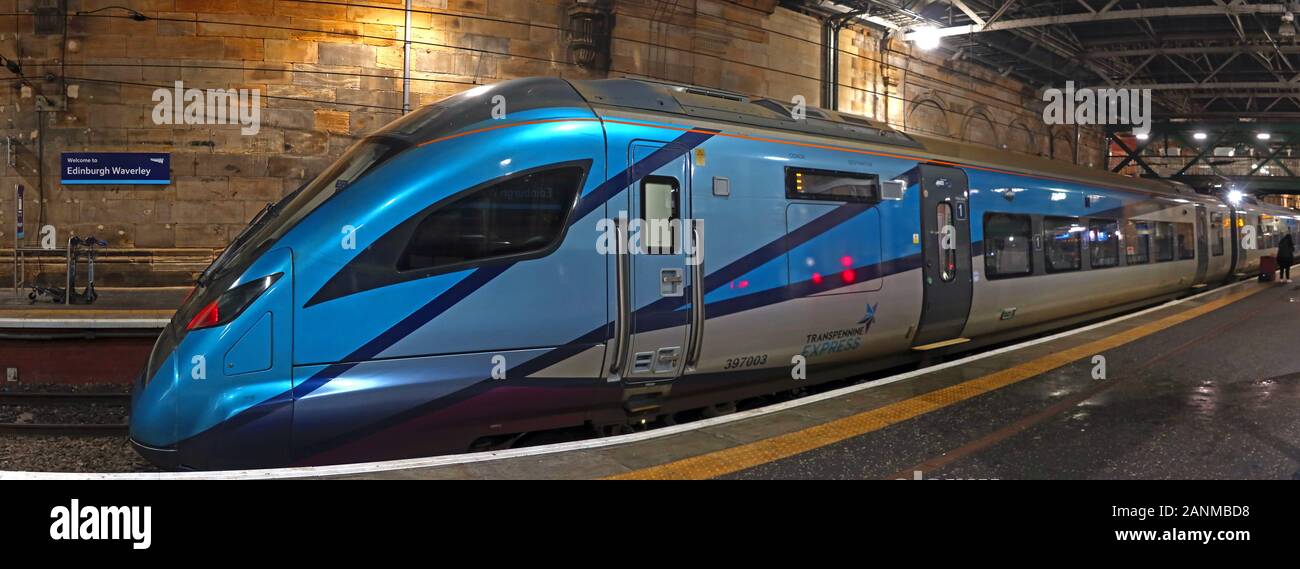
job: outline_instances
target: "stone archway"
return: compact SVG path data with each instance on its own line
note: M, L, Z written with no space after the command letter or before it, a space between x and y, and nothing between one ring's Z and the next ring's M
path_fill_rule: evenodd
M1039 145L1039 141L1034 132L1022 119L1017 118L1012 121L1009 126L1004 147L1010 150L1032 155L1041 155L1042 151Z
M970 108L962 124L961 137L964 141L988 146L1000 149L1004 148L996 125L989 115L986 109L980 106Z
M949 123L949 114L947 105L939 98L932 94L925 94L914 99L907 115L905 124L908 131L931 136L951 137L952 133Z
M1074 143L1070 129L1062 128L1052 129L1051 158L1066 161L1073 162L1075 158L1074 151Z

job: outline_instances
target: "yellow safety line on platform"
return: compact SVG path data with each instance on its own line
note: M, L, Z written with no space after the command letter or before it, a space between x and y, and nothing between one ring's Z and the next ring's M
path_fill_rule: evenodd
M707 479L725 475L796 455L881 429L992 391L1026 380L1077 361L1126 344L1208 313L1269 288L1265 286L1254 286L1150 323L1117 333L1109 337L1064 350L968 381L820 425L727 449L608 477L608 479Z

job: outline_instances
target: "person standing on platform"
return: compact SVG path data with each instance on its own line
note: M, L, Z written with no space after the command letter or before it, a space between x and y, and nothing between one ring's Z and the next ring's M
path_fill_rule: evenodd
M1294 263L1295 245L1291 235L1286 233L1278 244L1277 251L1277 258L1279 274L1279 281L1283 283L1288 283L1292 282L1290 276L1290 268Z

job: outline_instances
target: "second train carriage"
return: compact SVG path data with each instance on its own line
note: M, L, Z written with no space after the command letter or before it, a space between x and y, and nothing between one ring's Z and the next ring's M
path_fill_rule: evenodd
M135 388L131 435L135 446L154 462L179 469L334 463L462 452L478 446L511 443L533 432L584 426L601 431L788 389L898 363L921 351L1014 337L1135 306L1254 271L1282 233L1297 231L1295 212L1254 203L1232 204L1179 187L964 144L904 135L869 120L815 108L796 121L785 104L702 89L629 80L577 81L541 77L480 87L409 115L358 143L327 171L259 216L207 272L160 338Z

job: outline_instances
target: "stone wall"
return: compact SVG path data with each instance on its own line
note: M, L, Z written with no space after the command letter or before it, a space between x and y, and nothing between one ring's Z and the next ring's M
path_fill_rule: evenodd
M59 20L40 22L34 10L58 5L57 0L0 0L0 55L22 64L21 77L0 69L0 134L13 164L0 175L0 248L13 248L14 187L26 185L27 246L34 246L41 223L56 226L60 242L72 233L105 237L115 251L100 269L101 284L180 284L263 207L318 173L358 137L399 116L402 108L403 0L324 2L280 0L67 0L66 39ZM775 0L617 0L609 76L635 76L698 84L788 100L797 94L819 104L820 24L815 18L777 7ZM1073 158L1073 149L1049 148L1048 140L1072 140L1073 133L1048 134L1033 107L1033 94L1016 83L970 64L907 54L908 46L894 41L882 53L879 37L856 28L843 33L841 109L885 120L909 131L932 132L1021 151ZM605 77L573 66L564 40L567 0L415 0L412 18L412 104L418 107L479 84L526 76ZM200 89L257 89L261 94L261 129L249 137L236 125L156 124L154 91L177 83ZM151 151L172 153L173 184L165 187L115 186L64 187L58 183L59 155L66 151ZM0 263L0 283L8 284L9 263ZM126 6L148 17L141 21L115 6ZM1086 147L1081 162L1093 162L1093 147Z

